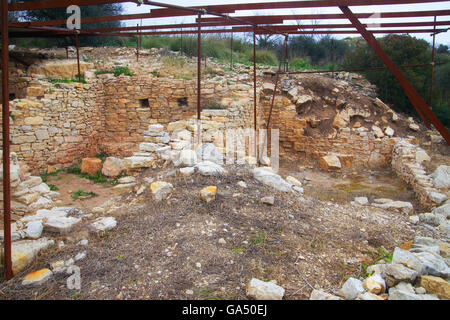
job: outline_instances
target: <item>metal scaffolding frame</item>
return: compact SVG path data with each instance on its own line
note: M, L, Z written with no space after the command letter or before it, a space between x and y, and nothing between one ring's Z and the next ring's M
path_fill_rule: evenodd
M79 61L79 37L84 36L101 36L136 37L136 57L139 58L143 35L181 35L181 48L184 34L197 34L197 119L201 120L201 34L231 33L230 49L231 53L230 67L233 68L233 34L247 32L253 34L253 80L254 84L253 101L253 115L254 129L257 129L256 72L256 34L278 34L285 37L283 54L285 59L284 72L281 68L283 57L280 59L271 105L265 128L269 128L279 77L282 74L353 71L388 69L397 79L424 123L429 127L429 122L436 128L446 141L450 145L450 134L423 99L416 91L399 69L431 66L431 79L433 80L435 61L435 36L450 29L450 21L437 21L437 17L450 16L450 10L409 11L401 12L382 12L376 17L381 19L398 18L410 18L433 17L434 22L423 22L417 21L381 23L374 28L370 25L361 22L361 19L371 18L374 13L354 13L349 7L358 6L379 6L405 4L421 4L443 2L447 0L320 0L248 3L186 7L145 0L46 0L31 2L8 4L8 0L1 0L1 22L2 50L1 54L2 80L3 178L5 277L9 280L13 275L11 257L11 208L10 189L9 92L8 66L9 58L9 37L57 37L74 36L76 41L78 68L78 79L81 83L81 75ZM336 70L328 71L314 71L290 72L288 62L288 36L300 34L360 34L381 60L386 67L360 69ZM122 3L126 2L159 7L147 13L97 17L81 18L83 26L90 23L112 21L121 21L154 18L164 18L190 16L197 16L196 23L155 25L147 26L136 24L136 27L98 28L71 30L55 26L66 25L66 20L15 22L8 23L8 11L20 11L63 8L73 5L83 6ZM373 34L397 34L399 33L413 34L420 33L430 33L433 37L433 44L431 64L422 65L396 66L383 50ZM251 16L232 16L236 11L245 10L295 9L304 8L324 8L326 7L339 8L342 13L328 14L306 14ZM331 19L347 19L351 24L285 25L284 21L301 20L328 20ZM433 83L430 87L430 105L432 100Z

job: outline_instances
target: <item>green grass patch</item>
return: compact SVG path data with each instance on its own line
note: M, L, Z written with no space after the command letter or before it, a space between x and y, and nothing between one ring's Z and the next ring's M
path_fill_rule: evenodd
M133 76L133 74L131 70L126 66L118 66L113 69L112 72L113 73L115 77L117 77L123 74L124 75L129 76Z
M87 192L80 189L72 193L72 197L75 201L76 200L80 197L92 197L97 196L97 194L93 192Z
M266 240L267 236L266 232L256 232L254 237L250 242L250 243L255 245L264 244Z
M51 191L57 191L60 189L55 185L51 184L47 184L49 187Z
M240 255L244 253L245 252L245 248L241 247L238 247L232 246L231 249L232 252L238 255Z

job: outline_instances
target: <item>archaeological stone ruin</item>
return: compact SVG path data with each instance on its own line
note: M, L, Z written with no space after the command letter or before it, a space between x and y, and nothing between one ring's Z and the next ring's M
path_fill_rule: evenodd
M69 269L80 265L82 273L99 267L94 261L105 261L120 268L122 263L157 286L165 281L164 273L177 272L148 262L148 270L138 259L145 250L135 254L136 261L129 260L125 250L108 260L100 253L105 247L121 241L116 235L132 237L134 227L145 225L148 217L149 242L166 242L164 248L149 249L150 260L171 259L179 255L207 285L195 282L164 293L164 297L191 298L206 287L222 298L284 299L293 298L328 300L342 299L381 300L409 299L422 300L449 299L450 167L448 146L437 131L393 110L377 97L376 88L360 75L351 73L282 75L275 86L275 67L259 67L257 71L256 143L252 129L254 125L252 67L236 64L232 70L208 58L208 69L203 73L201 119L197 120L197 79L164 72L170 59L182 59L189 65L195 63L193 59L159 49L142 50L137 62L132 49L81 47L83 81L55 82L54 79L73 79L78 71L73 54L65 60L65 49L13 49L10 64L10 105L12 248L14 280L0 289L5 292L17 285L25 291L50 285L49 278L64 284ZM301 268L314 259L316 250L334 250L331 243L320 244L313 234L327 234L332 229L342 233L345 242L360 245L359 253L333 252L334 259L345 256L345 266L356 273L345 281L335 275L331 284L324 275L286 271L277 257L288 257L289 265ZM221 275L206 268L218 268L218 261L245 265L247 283L234 282L232 291ZM118 293L108 286L105 279L88 278L92 283L84 294L88 297L145 298L145 293ZM196 251L184 241L195 241L181 229L205 237L204 262L186 253ZM259 262L257 255L242 259L262 245L272 246L271 260ZM356 275L357 264L371 254L379 257L380 250L391 251ZM369 193L381 171L388 182L401 184L398 190L377 185L376 193ZM112 70L118 66L127 66L133 75L113 75ZM174 233L163 241L156 237L158 227ZM256 271L278 265L278 269L265 277ZM260 224L249 224L248 237L234 223L245 225L253 220ZM348 182L344 202L338 179ZM297 249L301 236L308 241L308 250ZM135 289L148 283L136 275ZM128 219L143 208L135 225ZM80 180L85 188L73 198ZM208 210L191 221L185 217ZM231 140L232 134L242 135L240 142ZM402 236L387 230L398 227ZM285 249L275 248L277 242L286 244ZM260 232L257 225L272 226ZM140 247L140 239L128 238ZM270 113L270 131L265 131ZM88 190L85 185L103 189ZM294 278L305 284L291 283ZM266 230L278 230L275 236ZM257 155L252 148L265 152ZM216 211L229 214L215 216ZM169 215L164 207L173 209Z

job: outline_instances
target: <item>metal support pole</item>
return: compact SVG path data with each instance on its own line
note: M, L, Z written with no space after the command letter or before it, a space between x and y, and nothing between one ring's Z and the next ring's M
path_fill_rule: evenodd
M231 34L230 50L230 69L233 70L233 31Z
M425 124L429 122L425 119L425 115L439 132L449 145L450 143L450 133L427 105L423 98L419 95L400 70L383 50L371 32L367 31L366 29L359 20L347 6L340 6L341 11L342 11L367 42L390 71L396 78L402 87L414 107Z
M81 77L80 60L79 49L80 43L79 38L79 34L76 34L76 47L77 59L78 77L78 81L80 85L81 83Z
M184 54L183 53L183 25L181 25L180 41L180 55Z
M256 71L256 66L257 68L256 59L256 27L254 27L253 36L253 77L254 83L253 102L254 106L253 110L254 120L253 118L254 126L254 132L255 136L254 140L255 144L255 155L257 158L257 105L257 81L256 76L257 78Z
M331 39L331 52L332 68L332 77L333 79L335 75L334 72L335 67L334 60L335 60L334 53L334 41L335 40Z
M69 51L67 45L65 49L66 49L66 59L69 59Z
M288 34L286 37L285 58L286 56L285 65L285 72L289 72L289 56L288 49L289 51L288 44Z
M435 59L435 44L436 32L433 32L433 40L432 53L431 72L430 92L429 101L429 105L432 110L433 107L432 105L433 101L433 91L434 79ZM436 26L437 16L435 16L434 19L434 31L436 31Z
M198 33L197 54L197 119L200 120L201 118L201 15L199 12L198 17Z
M137 24L137 29L136 44L136 53L137 61L139 61L139 24Z
M3 165L3 179L4 229L4 255L5 277L7 281L13 277L11 247L11 209L10 186L10 146L9 99L9 70L8 65L9 61L8 16L8 0L1 0L1 19L2 41L2 56L1 60L2 68L2 113Z

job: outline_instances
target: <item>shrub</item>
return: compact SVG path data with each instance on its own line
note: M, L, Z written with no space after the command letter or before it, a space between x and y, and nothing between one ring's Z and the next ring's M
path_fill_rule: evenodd
M116 77L121 76L119 75L123 74L127 76L133 76L133 74L130 69L126 66L117 66L119 67L115 67L112 72Z

